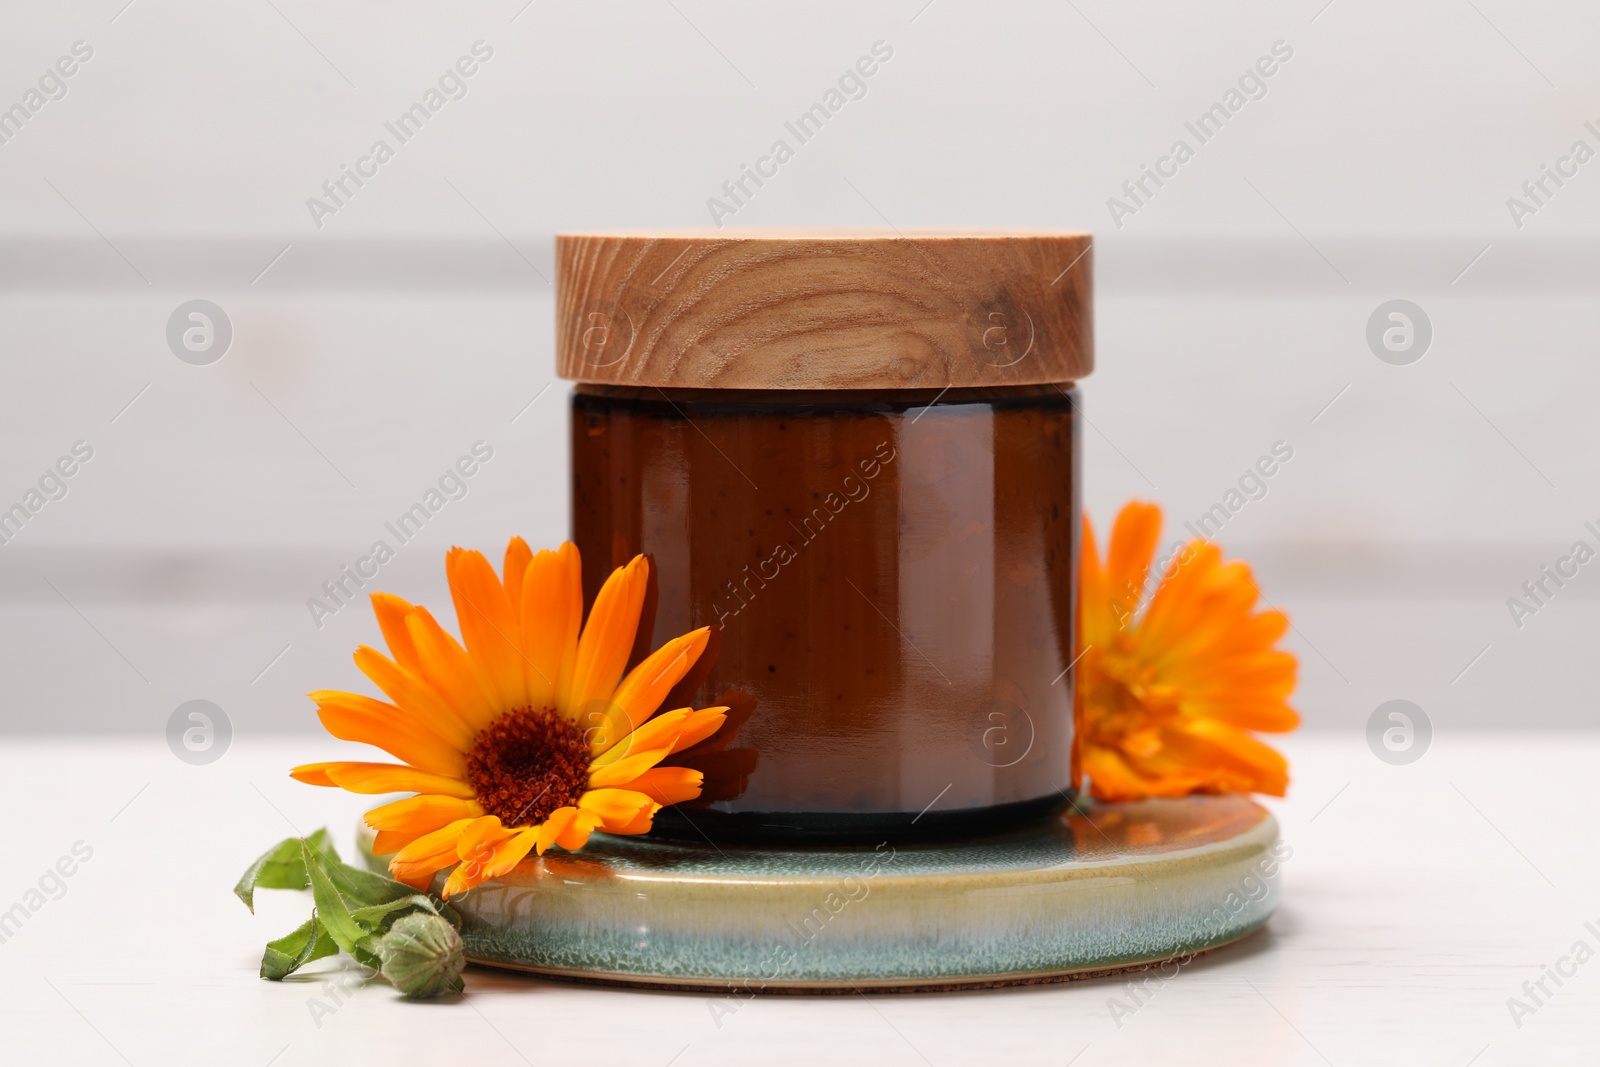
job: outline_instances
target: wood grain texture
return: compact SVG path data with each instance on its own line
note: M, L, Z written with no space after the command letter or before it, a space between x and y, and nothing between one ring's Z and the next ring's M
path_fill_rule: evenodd
M557 235L557 372L565 378L586 383L689 388L820 389L927 388L1042 384L1077 380L1093 369L1091 236L1084 233L1008 235L746 234Z

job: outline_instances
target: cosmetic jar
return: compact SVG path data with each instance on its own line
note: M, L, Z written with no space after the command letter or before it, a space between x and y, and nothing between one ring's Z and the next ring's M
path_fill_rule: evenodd
M559 374L578 383L571 399L573 537L582 554L586 597L637 552L649 556L652 576L639 651L703 625L713 632L701 662L663 707L730 705L736 733L707 745L703 797L659 813L656 832L698 841L853 841L996 832L1057 811L1070 799L1076 567L1080 534L1077 381L1093 368L1089 235L711 233L558 236L557 353Z

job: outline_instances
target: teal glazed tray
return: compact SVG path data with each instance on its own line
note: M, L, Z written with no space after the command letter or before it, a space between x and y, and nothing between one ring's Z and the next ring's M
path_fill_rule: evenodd
M978 840L820 848L766 848L672 842L598 834L576 854L553 851L451 900L462 916L466 957L475 963L563 978L683 989L788 992L937 989L1057 981L1149 965L1209 950L1245 937L1265 923L1277 903L1279 869L1289 853L1269 812L1243 796L1202 796L1084 807L1020 830Z

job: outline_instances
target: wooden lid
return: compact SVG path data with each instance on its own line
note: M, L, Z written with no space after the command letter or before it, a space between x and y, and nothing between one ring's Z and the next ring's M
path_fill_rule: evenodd
M938 388L1061 383L1081 378L1093 369L1091 239L1088 233L1016 234L779 233L706 231L673 234L557 235L557 372L564 378L594 384L691 388L792 389Z

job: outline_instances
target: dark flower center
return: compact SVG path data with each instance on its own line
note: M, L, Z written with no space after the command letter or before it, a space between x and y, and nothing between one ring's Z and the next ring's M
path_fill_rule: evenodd
M467 778L486 813L498 816L505 827L538 825L557 809L576 804L587 788L590 748L578 727L551 709L520 708L501 716L477 736L467 758Z

